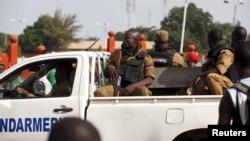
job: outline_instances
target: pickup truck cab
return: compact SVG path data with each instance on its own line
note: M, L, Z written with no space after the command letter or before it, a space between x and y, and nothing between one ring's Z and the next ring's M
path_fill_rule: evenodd
M72 51L70 52L63 52L41 55L29 58L11 67L0 75L0 82L1 86L0 95L0 109L1 113L0 122L0 135L1 141L25 141L29 140L46 141L51 127L56 122L65 117L76 116L89 121L95 125L101 134L102 141L167 141L191 138L197 139L206 137L206 129L209 124L216 124L218 116L218 107L221 96L213 95L168 95L168 89L165 89L165 93L158 95L156 90L151 97L142 97L138 96L132 97L94 97L94 92L96 88L105 84L107 80L104 78L103 71L110 53L104 52L78 51ZM46 74L49 70L54 69L56 63L62 61L69 61L75 68L71 76L72 92L70 96L64 97L47 97L43 96L44 92L40 90L41 84L35 81ZM20 86L36 94L38 97L21 97L15 90L16 86ZM162 82L156 78L157 83L162 83L158 88L156 84L152 84L151 89L164 89ZM163 70L159 76L163 75Z

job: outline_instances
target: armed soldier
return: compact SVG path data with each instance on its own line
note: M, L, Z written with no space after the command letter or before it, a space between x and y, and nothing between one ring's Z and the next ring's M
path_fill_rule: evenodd
M125 33L123 41L121 48L116 50L111 54L109 62L105 69L105 76L108 77L112 84L108 84L97 89L94 94L96 96L148 96L152 95L151 91L146 87L152 83L155 77L154 70L154 63L150 56L146 54L146 52L140 50L141 46L139 38L140 38L140 34L137 30L133 29L129 29ZM119 85L119 79L118 81L119 75L121 79ZM118 91L118 86L120 88Z
M153 58L155 67L187 67L187 65L182 55L179 53L173 48L169 47L169 35L167 31L165 30L157 30L155 34L155 43L154 48L148 51L148 54Z

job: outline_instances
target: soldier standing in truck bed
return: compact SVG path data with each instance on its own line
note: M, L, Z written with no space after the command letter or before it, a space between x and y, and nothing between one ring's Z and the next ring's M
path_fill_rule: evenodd
M153 48L154 49L149 50L148 53L152 58L153 58L155 67L187 67L187 65L182 55L173 48L169 47L169 33L165 30L157 30L155 34L155 44Z
M98 88L94 93L95 96L151 96L152 94L150 90L146 87L152 83L155 77L154 70L154 63L151 57L145 52L141 50L140 37L140 33L135 29L130 29L126 31L124 37L121 49L117 49L111 54L109 62L105 69L104 73L109 79L113 84L109 84ZM119 85L117 79L119 75L122 78Z

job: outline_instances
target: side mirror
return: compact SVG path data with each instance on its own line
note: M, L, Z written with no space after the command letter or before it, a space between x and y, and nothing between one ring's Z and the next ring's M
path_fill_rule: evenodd
M34 94L40 96L46 95L45 94L45 86L43 82L41 81L35 81L33 85Z

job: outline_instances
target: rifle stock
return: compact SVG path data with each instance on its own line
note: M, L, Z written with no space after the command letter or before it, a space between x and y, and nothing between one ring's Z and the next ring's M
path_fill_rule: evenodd
M120 96L119 93L119 91L121 87L121 75L120 77L119 73L117 73L118 75L115 81L114 86L114 96ZM121 50L119 50L115 52L116 64L116 70L117 72L117 68L120 66L121 54Z
M118 77L116 79L114 87L115 89L114 96L120 96L119 91L121 87L121 77L119 74Z

